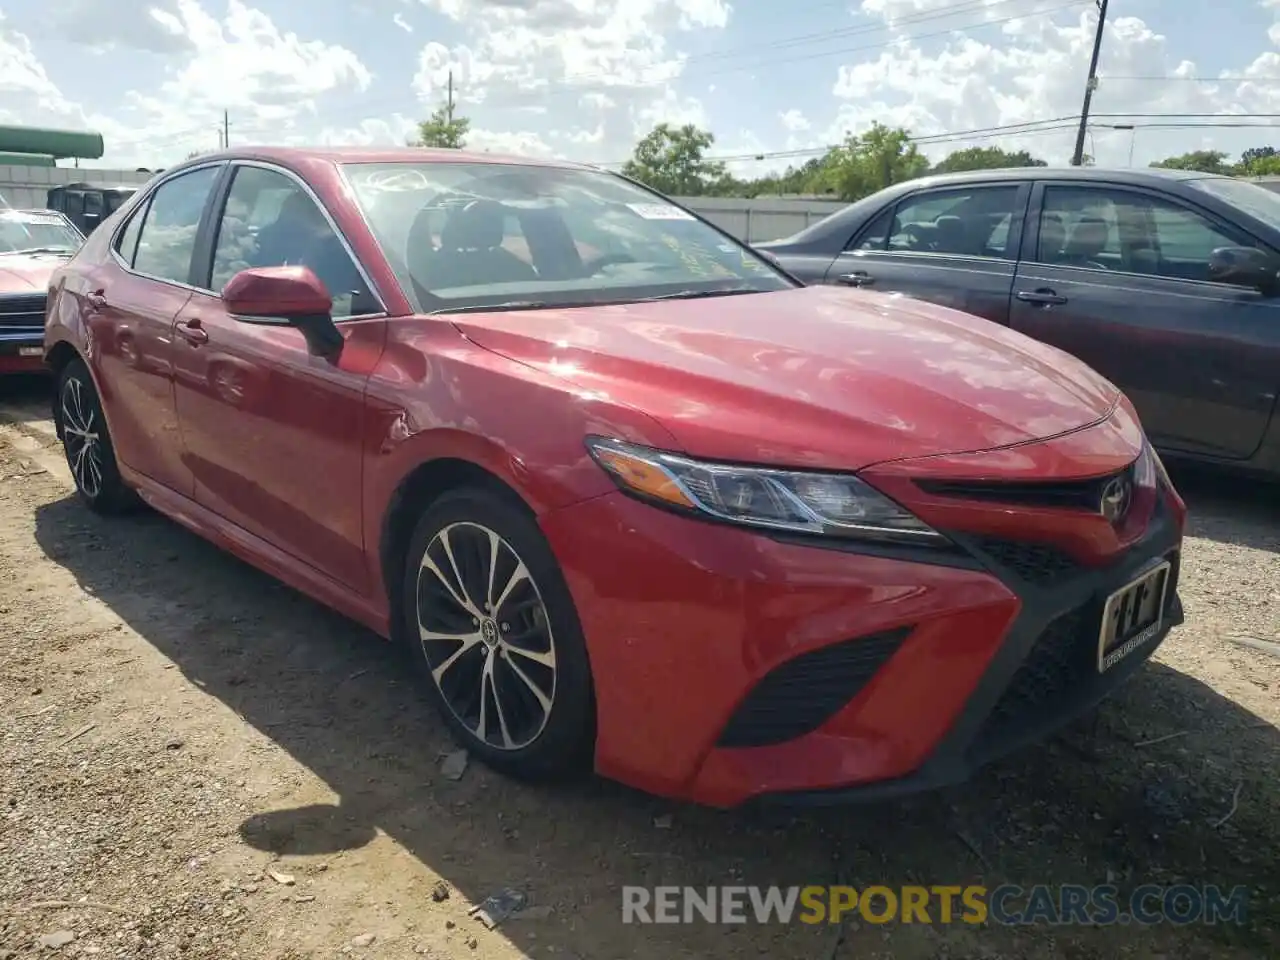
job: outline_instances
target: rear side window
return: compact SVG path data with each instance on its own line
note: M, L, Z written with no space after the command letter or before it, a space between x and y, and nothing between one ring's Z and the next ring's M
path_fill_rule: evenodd
M220 167L206 167L176 177L160 186L153 196L143 221L133 261L134 270L154 278L188 284L197 231L209 195L220 171Z

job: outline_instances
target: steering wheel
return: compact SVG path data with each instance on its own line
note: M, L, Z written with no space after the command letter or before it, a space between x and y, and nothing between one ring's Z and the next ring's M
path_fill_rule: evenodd
M637 262L634 257L623 253L615 253L613 254L604 254L583 263L583 269L586 276L593 276L605 267L611 265Z

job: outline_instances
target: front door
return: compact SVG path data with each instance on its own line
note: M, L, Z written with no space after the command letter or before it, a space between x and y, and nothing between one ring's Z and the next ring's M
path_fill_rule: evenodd
M1027 240L1027 252L1018 270L1011 315L1015 329L1061 348L1085 361L1119 386L1131 398L1153 443L1167 450L1237 459L1249 458L1261 443L1271 416L1280 379L1280 350L1274 333L1280 323L1280 301L1250 289L1208 281L1209 255L1223 246L1262 246L1241 230L1168 195L1135 188L1051 182L1038 187L1031 206L1039 212Z
M1030 185L1020 181L921 190L910 194L882 212L853 237L827 270L825 281L883 292L897 292L976 315L998 323L1007 323L1009 301Z
M178 175L160 185L148 202L138 208L113 239L112 253L94 270L83 277L74 291L93 349L117 455L126 466L185 496L191 496L191 476L183 462L173 393L172 330L174 318L192 296L191 267L199 223L223 165L215 164Z
M366 594L372 586L364 555L362 497L365 386L385 341L385 322L374 315L382 312L331 223L297 179L279 170L257 165L237 166L212 238L212 256L203 287L179 313L175 327L175 392L187 463L195 478L195 500L238 526L354 590ZM346 340L343 350L331 359L311 353L301 332L292 326L230 316L218 292L235 273L247 267L286 263L307 263L334 292L334 317ZM325 251L319 259L310 259L317 248Z

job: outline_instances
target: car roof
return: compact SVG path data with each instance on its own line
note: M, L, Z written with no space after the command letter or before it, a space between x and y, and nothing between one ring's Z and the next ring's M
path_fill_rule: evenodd
M1233 179L1222 175L1184 170L1151 167L1145 168L1113 168L1086 166L1036 166L993 169L936 174L915 179L907 182L916 186L960 182L965 183L983 180L996 180L1031 177L1089 181L1100 181L1136 185L1173 181L1184 181L1198 179Z
M192 159L189 163L207 162L213 160L260 160L290 166L306 160L328 161L337 164L376 163L486 163L504 165L524 165L589 170L597 169L590 165L552 158L537 158L517 155L453 149L416 147L377 147L325 146L303 147L247 146L203 155Z

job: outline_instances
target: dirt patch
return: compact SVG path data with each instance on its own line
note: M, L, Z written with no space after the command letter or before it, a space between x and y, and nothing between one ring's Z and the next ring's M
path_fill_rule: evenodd
M598 781L553 791L515 785L474 764L456 781L441 774L440 755L453 748L402 660L391 647L155 515L103 522L76 504L38 392L0 407L0 572L0 951L115 957L280 958L328 956L668 960L684 958L960 958L1262 957L1280 952L1277 864L1280 833L1280 660L1231 636L1280 640L1280 516L1268 491L1194 476L1183 482L1195 515L1182 578L1188 619L1150 664L1091 720L945 794L776 820L672 806ZM623 885L834 884L1072 883L1245 885L1251 892L1246 926L983 927L910 925L636 926L620 922ZM488 931L469 908L510 886L527 893L532 914Z

